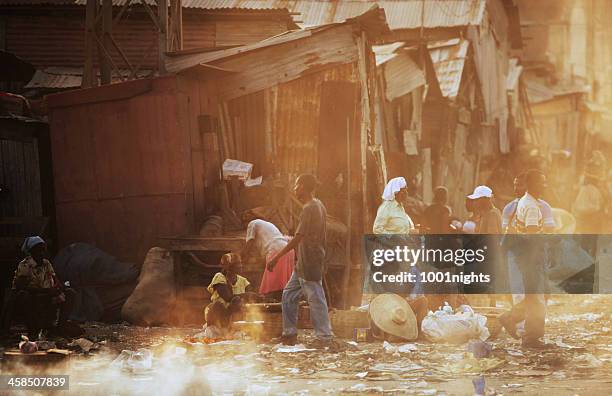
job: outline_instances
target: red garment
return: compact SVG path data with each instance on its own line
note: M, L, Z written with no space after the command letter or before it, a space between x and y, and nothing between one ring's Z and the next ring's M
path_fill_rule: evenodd
M279 259L273 271L271 272L265 268L259 291L260 294L266 294L283 290L285 286L291 277L294 267L295 255L294 250L292 250ZM269 262L278 252L271 252L266 258L266 262Z

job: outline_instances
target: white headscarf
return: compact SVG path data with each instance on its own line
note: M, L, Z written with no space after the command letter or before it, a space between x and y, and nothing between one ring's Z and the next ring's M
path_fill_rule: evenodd
M391 201L395 199L395 194L400 191L400 189L407 187L406 180L402 177L397 177L390 180L385 187L384 191L382 195L382 198L387 201Z

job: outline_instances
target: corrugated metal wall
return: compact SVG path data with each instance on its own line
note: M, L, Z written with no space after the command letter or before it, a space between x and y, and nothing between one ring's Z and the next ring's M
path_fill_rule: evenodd
M43 215L42 209L41 194L40 166L37 140L31 135L20 134L19 138L11 138L3 133L7 129L15 130L15 126L28 129L27 124L14 120L2 119L0 123L0 186L6 189L6 193L0 194L0 217L34 217ZM29 129L34 130L38 124L32 122Z
M191 170L188 131L179 127L179 113L177 107L175 76L153 80L153 91L136 97L50 109L51 140L54 164L57 217L60 246L77 241L92 243L121 259L141 263L146 251L157 243L157 237L189 233L192 219ZM118 85L113 90L121 90L124 86ZM59 95L73 95L79 91Z
M329 68L265 90L228 101L229 114L233 124L232 130L237 131L238 143L237 152L240 158L255 164L254 174L274 175L280 171L290 179L299 173L308 172L316 173L318 158L318 142L321 88L323 81L345 81L354 82L358 81L356 64L346 64ZM271 137L266 137L267 123L271 121ZM275 149L264 149L270 142L274 142Z
M85 18L84 7L76 10L63 11L55 10L43 14L25 15L6 15L6 50L41 68L50 66L83 67L85 38L84 31ZM183 29L184 49L245 44L261 40L287 31L287 23L274 20L224 20L193 10L183 10ZM127 16L119 22L113 32L113 36L134 67L142 62L142 69L152 69L157 67L157 36L155 26L145 13L138 12ZM127 67L113 47L112 51L114 60L120 69ZM147 52L149 48L150 56L146 59L142 58Z

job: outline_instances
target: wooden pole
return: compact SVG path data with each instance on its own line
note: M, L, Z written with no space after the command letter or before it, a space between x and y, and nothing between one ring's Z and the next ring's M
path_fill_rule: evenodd
M165 53L168 49L168 42L167 38L168 34L168 5L167 0L157 0L159 33L158 34L158 70L160 75L164 74L166 73L165 62Z
M169 27L170 35L168 49L170 51L177 51L182 50L183 46L182 35L182 0L170 0L170 18Z
M348 198L347 206L347 233L345 251L346 261L343 275L342 290L343 295L342 300L344 309L350 309L348 302L349 296L350 271L352 266L351 253L351 249L352 229L351 225L352 221L352 192L351 151L350 137L351 133L350 124L350 119L347 117L346 128L347 160L347 200Z
M85 47L85 60L82 81L81 88L87 88L92 87L97 85L97 78L94 66L95 50L95 46L96 44L93 36L95 33L95 23L98 6L98 0L87 0L86 7Z
M111 65L111 60L104 56L106 54L110 55L110 49L112 44L111 40L113 19L112 10L112 0L102 0L102 13L101 46L106 49L105 54L100 53L99 57L100 67L100 80L102 85L109 84L111 83L111 76L112 72ZM102 52L102 49L98 50Z

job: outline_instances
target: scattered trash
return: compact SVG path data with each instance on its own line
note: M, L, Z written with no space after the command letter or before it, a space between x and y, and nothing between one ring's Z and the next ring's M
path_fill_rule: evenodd
M399 353L406 353L414 351L417 351L417 346L414 344L409 343L404 345L398 346L393 345L386 341L384 341L383 344L383 349L384 349L386 353L392 353L390 354Z
M477 340L470 340L467 346L467 351L472 353L476 358L484 358L489 357L492 351L493 347L489 344L483 341Z
M481 376L476 378L472 379L472 383L474 387L474 394L477 395L485 395L485 376Z
M509 388L511 389L523 387L525 385L518 383L511 383L503 385L502 384L502 388Z
M552 372L548 370L526 369L528 370L523 370L514 372L513 374L517 376L525 377L529 377L533 376L534 377L547 376L551 374Z
M496 358L481 358L479 359L471 357L470 358L466 358L458 362L447 364L441 368L441 370L447 372L456 374L461 373L480 373L492 370L501 366L507 362Z
M365 378L368 374L367 370L366 372L363 372L355 374L355 376L361 379Z
M293 353L309 351L316 351L316 349L312 348L308 348L301 344L296 345L292 346L287 346L279 344L275 349L274 351L276 352L283 353Z
M580 368L599 368L603 366L604 364L603 362L593 355L589 353L578 356L575 360L575 362L578 362Z
M469 306L463 305L458 308L458 312L453 314L452 309L448 304L434 313L430 313L423 319L421 327L423 334L434 342L444 342L460 344L466 342L471 339L479 339L483 341L489 337L489 331L486 325L487 317L476 313Z
M80 350L86 353L87 353L91 350L95 350L99 348L99 346L95 343L85 338L80 338L75 340L68 344L69 347L76 347L80 348Z
M587 313L583 313L585 314L565 314L557 316L551 320L556 321L561 321L565 322L570 321L577 321L581 320L590 321L596 321L603 317L603 314Z
M53 342L45 340L41 340L36 342L38 350L45 351L47 351L51 349L55 349L56 348L56 344Z
M35 342L31 342L27 336L23 335L21 336L22 340L19 344L19 348L22 353L28 354L37 352L38 350L37 344Z
M424 367L415 363L407 362L406 363L402 362L398 362L394 363L379 363L371 367L370 366L370 371L385 372L395 373L399 373L424 369Z
M259 396L266 395L270 394L271 386L266 386L255 384L250 384L246 392L246 396Z
M524 357L525 355L520 351L509 349L508 349L505 351L509 354L508 355L516 357Z
M123 350L119 356L111 363L111 366L117 368L133 372L140 372L150 370L152 366L153 355L151 351L144 348L142 348L136 351Z
M383 388L379 386L375 387L369 387L362 383L357 383L359 384L355 384L348 389L344 389L345 392L363 392L380 393L384 392L384 388Z

